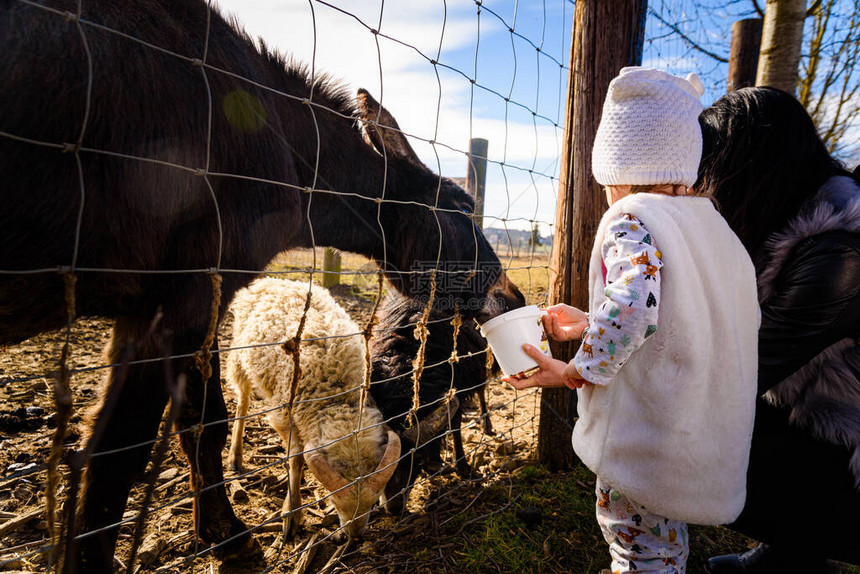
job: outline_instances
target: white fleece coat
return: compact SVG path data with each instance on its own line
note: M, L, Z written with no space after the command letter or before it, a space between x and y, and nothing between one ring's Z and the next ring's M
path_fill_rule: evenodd
M601 270L601 247L607 222L619 213L632 213L647 226L663 256L658 328L631 357L607 386L588 386L579 390L578 419L573 432L573 448L585 464L605 481L652 512L673 519L702 524L721 524L733 521L744 507L746 476L754 416L757 376L757 333L759 321L755 271L746 250L709 200L701 197L677 197L644 193L627 196L616 202L604 215L596 236L589 272L590 312L595 312L603 300L604 282Z

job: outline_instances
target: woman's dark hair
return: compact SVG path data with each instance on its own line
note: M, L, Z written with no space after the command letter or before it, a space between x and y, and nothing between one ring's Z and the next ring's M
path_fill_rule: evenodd
M697 193L714 197L719 205L722 214L756 261L760 262L767 237L785 226L799 211L803 203L833 175L851 175L830 154L818 135L814 123L802 105L790 94L774 88L757 87L737 90L724 96L702 112L699 119L703 134L703 152L696 189Z

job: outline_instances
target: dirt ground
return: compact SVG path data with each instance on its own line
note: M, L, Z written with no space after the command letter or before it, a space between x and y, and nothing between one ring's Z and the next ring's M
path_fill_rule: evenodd
M35 337L21 344L0 349L0 571L44 571L48 565L44 548L48 542L45 514L46 464L55 423L52 382L66 332L51 332ZM426 532L429 506L465 504L487 482L523 467L537 441L537 394L517 393L499 381L489 383L487 395L495 436L484 434L477 418L464 421L464 439L468 458L476 472L472 480L462 480L447 467L434 477L422 477L412 492L406 517L391 517L378 510L372 517L364 544L352 546L329 564L328 571L396 571L411 558L398 554L387 555L383 550L393 534L419 555L428 549L436 551ZM304 526L296 540L283 545L277 518L287 489L284 445L263 416L250 420L246 426L245 473L240 477L228 474L228 488L238 516L255 531L255 537L266 552L270 572L316 571L325 566L340 547L329 535L337 526L337 514L326 500L307 507ZM136 572L209 572L215 561L206 552L197 558L188 558L205 549L197 544L192 531L187 464L175 439L158 476L143 543L139 550ZM96 401L106 371L102 354L110 336L110 321L80 318L73 326L70 340L74 413L65 445L69 449L83 448L84 416ZM360 324L367 320L373 300L346 286L334 290L337 299ZM131 523L120 526L117 567L124 567L134 535ZM326 493L308 473L302 489L303 503L321 498ZM143 490L140 485L133 490L124 518L133 518L139 511ZM230 340L230 320L224 320L218 337L224 347ZM313 547L314 558L308 563L302 559L304 547ZM228 388L223 387L231 414L236 406ZM247 565L239 571L252 572L263 570L265 565ZM69 488L65 478L58 492L61 501ZM251 414L263 409L262 402L252 402Z

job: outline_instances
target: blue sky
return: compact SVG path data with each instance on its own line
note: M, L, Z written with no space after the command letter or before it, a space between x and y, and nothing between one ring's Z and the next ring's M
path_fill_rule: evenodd
M338 78L352 88L365 87L391 111L426 165L448 177L464 177L469 137L483 137L490 142L484 227L530 228L534 219L539 222L543 234L548 234L554 218L566 88L568 58L573 11L572 0L484 0L480 10L473 0L313 0L218 0L221 12L234 14L251 34L263 38L268 44ZM731 23L752 13L750 0L654 0L650 1L643 64L663 68L680 75L697 70L706 85L705 106L725 92L727 66L701 54L659 21L671 22L705 48L723 56L728 55Z

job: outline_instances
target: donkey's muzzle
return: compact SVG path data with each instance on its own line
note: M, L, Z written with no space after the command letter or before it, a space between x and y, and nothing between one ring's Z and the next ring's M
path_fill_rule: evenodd
M476 318L481 323L501 314L525 305L525 299L516 284L509 280L506 273L502 272L497 282L490 287L487 293L487 297L481 310Z

